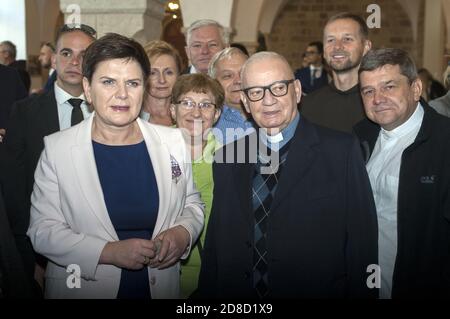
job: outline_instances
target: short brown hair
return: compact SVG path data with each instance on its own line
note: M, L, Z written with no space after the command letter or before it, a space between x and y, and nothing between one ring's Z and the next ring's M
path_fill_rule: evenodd
M140 65L143 75L144 82L147 82L150 72L150 63L146 54L142 46L136 41L130 38L114 33L109 33L99 39L93 42L88 48L83 59L82 71L84 76L91 82L94 73L99 63L107 60L118 59L123 59L134 60Z
M382 49L371 50L363 57L358 73L359 74L366 71L370 72L380 68L386 65L391 65L393 66L398 65L400 69L400 74L401 74L408 78L410 84L414 82L418 77L418 72L414 62L407 52L403 50L395 48L380 48Z
M206 94L211 93L214 97L214 101L216 105L216 109L222 109L225 95L224 90L221 85L217 80L213 79L206 75L201 73L197 73L195 74L189 74L181 75L177 80L173 88L172 93L172 104L177 104L181 96L189 92L202 93Z
M182 61L179 53L177 49L176 49L170 44L164 41L160 40L154 40L147 43L144 47L144 49L150 61L154 57L158 57L162 55L168 55L172 57L175 61L177 68L177 74L180 74L182 70Z
M362 35L363 39L368 39L369 31L365 20L361 17L360 16L353 13L347 12L342 12L344 13L340 13L333 16L327 21L326 25L327 25L337 20L345 20L347 19L352 20L358 24L360 29L360 34Z

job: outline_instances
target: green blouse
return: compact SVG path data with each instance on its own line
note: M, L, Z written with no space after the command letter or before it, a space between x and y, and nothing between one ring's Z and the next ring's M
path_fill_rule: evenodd
M220 143L216 141L214 136L211 132L208 136L207 143L200 158L194 161L192 165L193 177L197 189L200 193L201 197L205 204L205 226L199 238L201 249L204 247L205 236L212 204L214 181L213 183L212 167L213 159L215 151L221 147ZM191 253L188 259L182 261L181 270L181 298L188 298L197 288L201 262L198 241L191 251Z

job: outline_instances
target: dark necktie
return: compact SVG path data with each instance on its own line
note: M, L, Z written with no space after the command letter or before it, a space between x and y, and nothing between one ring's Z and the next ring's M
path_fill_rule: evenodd
M71 126L73 126L83 121L83 114L81 109L80 106L83 101L82 99L74 98L70 99L68 101L72 106L73 107L71 117Z

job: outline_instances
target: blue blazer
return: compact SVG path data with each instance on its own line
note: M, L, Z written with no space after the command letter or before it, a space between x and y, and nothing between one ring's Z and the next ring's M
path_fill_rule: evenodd
M314 79L313 83L311 83L311 72L309 67L304 67L306 68L297 69L295 72L295 78L299 80L300 80L302 87L302 92L306 94L308 94L328 84L328 78L327 73L323 67L321 77Z

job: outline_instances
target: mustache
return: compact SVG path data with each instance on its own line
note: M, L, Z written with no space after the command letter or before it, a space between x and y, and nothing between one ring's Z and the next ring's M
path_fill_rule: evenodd
M350 54L348 52L344 51L332 51L331 55L340 55L349 56Z

